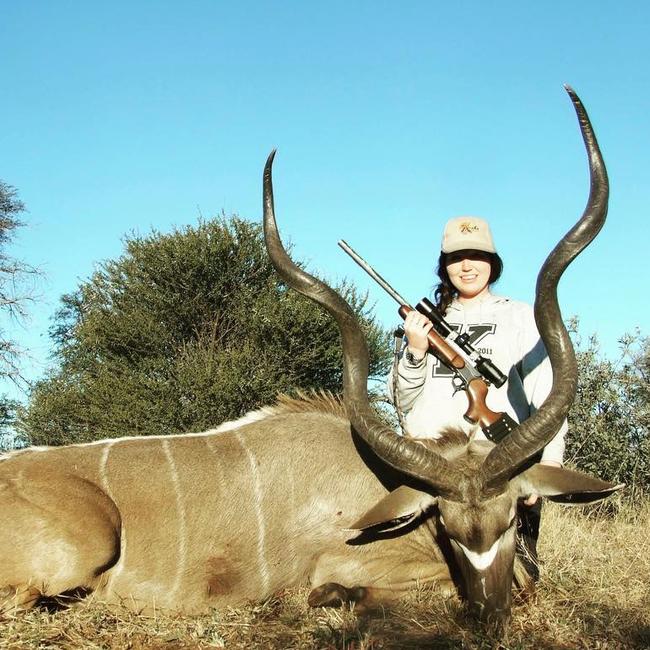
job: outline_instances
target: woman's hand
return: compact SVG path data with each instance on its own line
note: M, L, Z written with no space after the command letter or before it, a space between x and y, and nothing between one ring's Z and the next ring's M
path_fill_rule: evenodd
M415 358L424 358L429 348L427 337L428 332L432 329L433 325L430 320L418 312L414 310L407 314L404 323L404 328L408 343L408 349Z

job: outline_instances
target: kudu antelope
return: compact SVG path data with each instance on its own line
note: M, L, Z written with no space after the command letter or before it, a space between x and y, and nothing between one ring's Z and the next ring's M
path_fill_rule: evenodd
M375 416L367 397L368 354L364 337L350 308L335 291L296 267L282 247L274 217L270 156L264 172L264 227L269 256L288 285L313 299L337 319L345 351L343 401L326 396L287 399L206 433L108 440L56 448L33 448L6 454L0 462L0 610L32 607L40 598L82 589L107 603L123 603L142 612L157 608L190 612L266 597L280 589L309 582L313 606L351 600L364 605L393 597L417 583L439 582L450 587L452 564L461 568L463 592L481 618L504 618L509 613L515 542L515 508L518 498L533 492L581 502L601 499L618 487L566 469L527 465L529 459L546 444L566 414L576 389L576 364L556 300L556 285L567 264L595 237L605 218L608 192L606 172L587 115L578 98L569 90L578 115L590 162L592 189L585 214L552 252L539 275L535 308L539 327L553 364L555 380L551 394L539 411L499 444L470 442L451 431L445 440L421 442L400 437Z

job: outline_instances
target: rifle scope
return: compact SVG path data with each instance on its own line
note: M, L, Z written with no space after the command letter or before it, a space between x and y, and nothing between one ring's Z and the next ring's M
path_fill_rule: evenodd
M458 333L447 323L433 303L425 297L416 305L415 309L429 319L438 333L445 339L453 341L461 350L467 354L483 377L497 387L500 387L506 382L507 378L491 361L479 354L471 344L467 333Z

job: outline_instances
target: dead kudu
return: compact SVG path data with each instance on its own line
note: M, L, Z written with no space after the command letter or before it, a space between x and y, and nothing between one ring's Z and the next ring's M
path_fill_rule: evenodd
M460 588L480 618L505 620L509 614L514 557L517 499L532 492L578 503L602 499L619 487L569 470L531 465L527 461L548 442L565 416L576 390L576 367L572 347L562 322L556 296L557 280L573 258L594 238L605 220L608 192L606 172L588 117L577 96L569 89L580 123L591 169L591 191L585 214L549 256L538 278L535 308L539 328L553 364L555 382L543 407L498 445L468 441L452 431L445 439L423 443L400 437L374 416L367 397L368 354L364 337L351 310L338 294L294 265L281 245L274 217L270 157L264 171L264 228L270 258L289 286L315 300L338 320L345 352L343 401L325 396L288 400L201 434L116 439L56 448L31 448L6 454L0 461L0 611L30 608L41 598L81 589L107 604L122 603L141 612L162 609L191 612L265 598L281 588L310 583L310 604L326 605L348 600L366 605L391 599L418 583L437 583L452 588L451 572L460 569Z

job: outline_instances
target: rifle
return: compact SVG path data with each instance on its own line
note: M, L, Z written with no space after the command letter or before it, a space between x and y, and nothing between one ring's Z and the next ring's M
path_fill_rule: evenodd
M498 442L518 425L507 413L495 412L488 408L485 401L489 383L499 387L503 385L507 378L490 360L483 357L472 347L466 334L459 334L447 323L434 305L425 297L415 308L434 324L427 336L430 350L439 360L453 372L454 376L453 380L455 391L465 390L470 405L464 415L465 420L472 424L479 423L486 437L493 442ZM337 244L362 268L400 305L398 312L403 319L414 309L403 297L342 239ZM448 343L453 342L458 351Z

